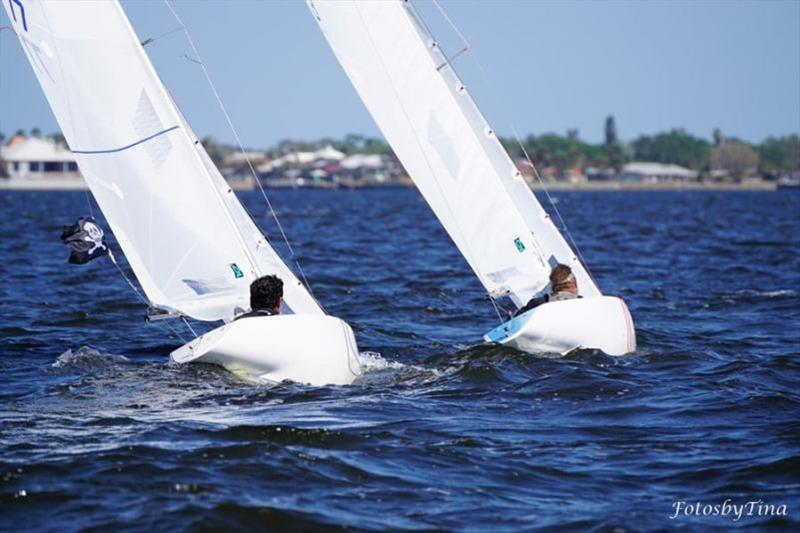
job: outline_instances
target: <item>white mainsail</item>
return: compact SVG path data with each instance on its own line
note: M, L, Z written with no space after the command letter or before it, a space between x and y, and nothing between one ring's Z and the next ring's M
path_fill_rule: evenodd
M364 2L349 0L306 1L340 63L384 135L417 186L486 289L493 297L508 296L519 306L546 287L550 270L557 262L570 265L577 278L583 297L598 296L601 292L535 197L446 58L407 0Z
M263 274L276 274L284 280L285 301L292 312L300 314L323 314L322 309L267 242L209 158L163 86L118 1L43 1L13 0L3 4L66 139L76 158L81 171L152 306L203 320L230 320L237 311L249 308L249 282Z

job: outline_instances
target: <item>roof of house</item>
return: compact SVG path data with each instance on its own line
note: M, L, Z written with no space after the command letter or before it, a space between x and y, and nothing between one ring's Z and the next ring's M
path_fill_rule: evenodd
M330 145L328 145L323 148L316 151L314 154L317 159L321 159L339 161L345 158L345 154L341 151L337 150Z
M698 176L698 172L675 164L666 164L654 162L632 162L625 165L622 170L622 174L635 174L655 176L674 176L692 178Z
M235 165L247 163L248 161L253 162L263 162L266 158L266 153L259 151L244 151L246 152L236 151L238 152L232 152L223 159L223 165Z
M362 167L371 168L383 168L383 158L379 155L367 154L354 154L347 157L340 162L341 166L346 169L353 169Z
M307 164L316 160L315 152L292 152L277 158L271 161L273 167L280 167L286 164Z
M74 162L75 158L73 154L63 146L56 143L51 139L45 139L30 137L23 142L18 142L11 146L6 146L2 147L2 158L7 161L12 162L18 161L33 162Z

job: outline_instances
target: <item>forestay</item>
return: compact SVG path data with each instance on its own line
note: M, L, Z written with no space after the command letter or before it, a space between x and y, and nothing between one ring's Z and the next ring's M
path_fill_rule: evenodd
M494 297L507 295L519 306L546 287L550 270L558 262L571 265L584 296L597 296L600 291L540 205L437 44L418 17L411 3L402 1L360 2L348 0L328 1L308 0L308 4L339 61L384 135L419 189L488 292Z
M277 274L284 280L286 305L295 313L322 314L320 307L267 242L209 158L163 86L118 2L60 1L23 1L2 2L82 173L152 305L203 320L230 320L237 310L249 308L249 282L263 274Z

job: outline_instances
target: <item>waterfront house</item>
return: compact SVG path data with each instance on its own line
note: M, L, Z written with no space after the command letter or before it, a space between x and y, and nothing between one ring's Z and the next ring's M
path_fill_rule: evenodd
M316 151L314 154L317 161L333 162L337 162L343 160L346 156L344 153L334 148L330 145L326 145L326 146Z
M80 175L74 156L67 148L51 139L43 139L35 137L29 137L22 140L18 140L10 145L3 146L0 155L7 176L12 179L79 179Z
M653 162L632 162L623 166L621 173L621 180L631 182L635 181L642 182L661 182L665 181L674 182L696 181L698 177L698 172L678 165Z

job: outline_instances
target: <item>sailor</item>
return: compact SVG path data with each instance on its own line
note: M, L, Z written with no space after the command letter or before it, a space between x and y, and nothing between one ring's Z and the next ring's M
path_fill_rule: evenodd
M536 307L545 303L568 300L579 298L577 281L570 267L563 264L558 264L552 270L549 277L552 288L552 293L532 298L528 303L517 311L514 316L517 316Z
M254 280L250 286L250 301L251 311L238 316L235 320L249 317L268 316L279 315L283 304L283 283L281 279L274 275L267 275Z

